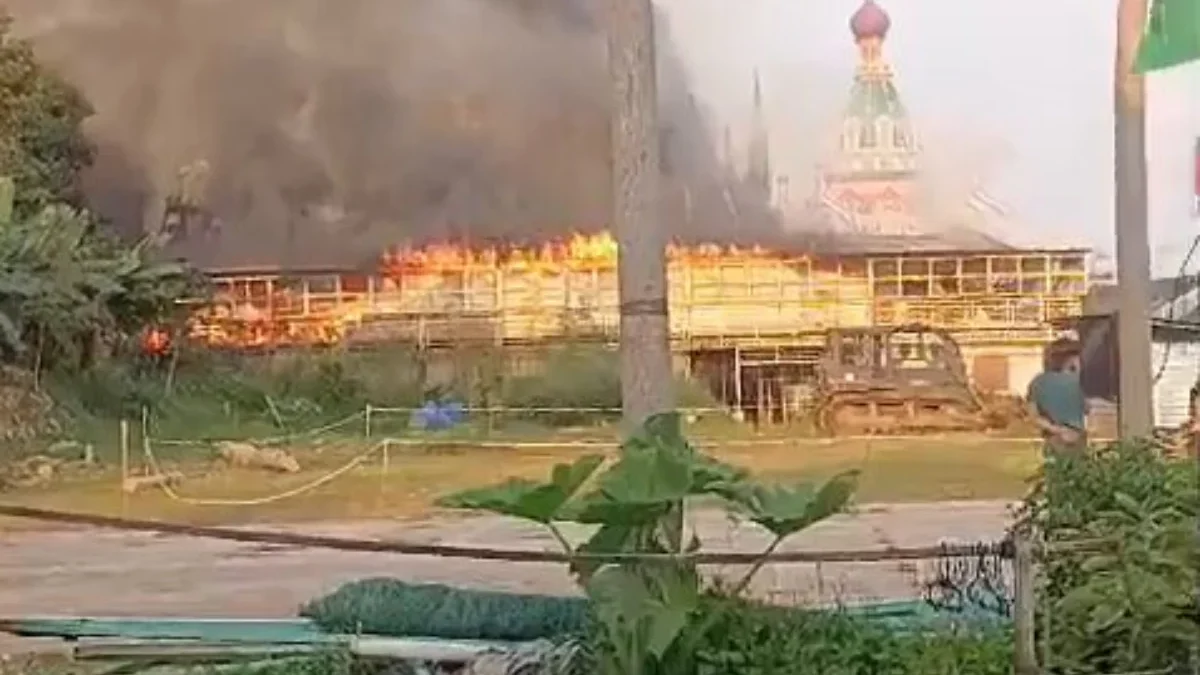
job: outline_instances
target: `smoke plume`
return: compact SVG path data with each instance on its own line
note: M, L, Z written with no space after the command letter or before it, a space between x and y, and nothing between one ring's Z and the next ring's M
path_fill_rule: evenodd
M126 228L156 227L165 198L176 190L180 168L201 160L209 167L202 201L220 218L222 235L208 262L223 264L342 264L349 258L369 256L393 243L448 238L535 238L601 229L607 220L609 191L608 90L599 6L588 0L209 0L9 0L20 33L33 39L40 55L82 88L98 112L87 129L101 150L87 181L95 207ZM669 27L659 18L664 165L669 219L676 235L725 238L732 224L746 217L762 228L762 208L740 208L729 192L727 172L718 159L703 116L670 45Z

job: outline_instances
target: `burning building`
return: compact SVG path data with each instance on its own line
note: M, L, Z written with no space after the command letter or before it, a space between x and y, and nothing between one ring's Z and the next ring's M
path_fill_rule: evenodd
M671 330L674 347L698 371L719 372L729 400L751 401L763 381L782 402L787 381L802 381L815 365L827 331L836 328L924 324L947 329L962 346L977 386L985 390L1019 392L1041 367L1041 347L1053 336L1052 321L1078 315L1088 282L1085 250L936 250L817 255L714 246L672 247L669 256ZM615 241L607 235L582 236L538 248L484 249L446 246L388 252L376 273L313 270L302 274L231 272L216 276L217 300L197 312L192 337L214 346L233 347L404 341L429 351L469 342L516 347L566 340L615 343L619 328Z
M921 149L881 50L891 19L873 0L867 0L850 21L861 59L835 159L825 167L805 218L816 224L797 244L780 237L770 245L678 244L668 250L671 338L681 362L734 406L784 416L814 372L830 329L927 325L946 330L960 347L967 371L979 391L1020 393L1041 366L1041 347L1054 336L1053 323L1079 314L1088 285L1087 251L1080 249L1015 249L965 223L935 223L923 218L915 195ZM577 234L534 246L449 244L391 248L360 269L214 270L217 296L196 311L191 338L215 347L258 347L403 342L431 351L468 343L515 349L566 340L614 344L618 335L617 246L610 234ZM769 172L764 143L758 143L756 168ZM756 181L769 190L769 174ZM963 212L979 212L979 199Z

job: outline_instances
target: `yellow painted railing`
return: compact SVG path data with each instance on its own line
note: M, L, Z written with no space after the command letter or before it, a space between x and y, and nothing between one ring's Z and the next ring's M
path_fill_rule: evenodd
M701 265L673 263L669 270L668 296L673 339L730 342L816 334L835 327L889 326L923 323L961 332L1045 331L1054 320L1079 314L1088 279L1079 253L1034 252L1026 254L949 257L884 257L838 261L739 259ZM618 286L615 270L562 267L523 272L494 266L476 266L434 273L408 274L391 278L329 274L287 279L277 274L217 278L216 300L198 306L193 323L193 337L211 344L235 345L295 343L331 343L346 339L411 341L423 344L478 339L498 343L570 338L615 338L618 324Z
M243 306L196 317L191 336L209 344L229 346L336 342L347 339L363 341L408 341L425 344L463 341L522 342L563 338L615 338L620 318L616 307L565 307L525 306L489 311L448 308L443 311L415 311L390 305L384 296L374 302L351 293L312 303L308 311L266 310ZM1058 318L1079 315L1081 299L1034 296L967 299L926 298L886 299L844 302L809 299L763 301L671 302L671 334L676 340L759 338L817 333L836 327L893 326L920 323L957 331L1041 330Z

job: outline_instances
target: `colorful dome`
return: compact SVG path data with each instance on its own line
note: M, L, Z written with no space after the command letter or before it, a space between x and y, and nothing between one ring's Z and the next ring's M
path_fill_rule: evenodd
M850 28L856 40L875 38L881 39L885 37L890 27L890 16L873 0L864 0L864 4L853 14L850 20Z

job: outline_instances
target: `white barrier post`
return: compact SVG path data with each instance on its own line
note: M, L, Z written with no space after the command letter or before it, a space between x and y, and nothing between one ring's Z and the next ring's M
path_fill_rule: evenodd
M153 470L153 467L147 465L147 460L150 456L151 441L150 440L150 418L147 406L142 406L141 413L141 425L142 471L143 475L148 475L148 472Z
M130 436L129 421L121 418L119 426L119 443L121 470L121 475L120 488L122 503L122 516L127 515L128 507L128 493L126 490L126 486L129 476L129 448Z
M1022 525L1016 528L1013 533L1014 551L1014 672L1018 675L1037 675L1041 672L1037 656L1035 627L1036 615L1036 561L1032 533L1027 526Z
M381 507L385 501L385 495L388 475L390 470L390 440L385 439L382 443L381 450L382 454L381 461L380 481L379 490L379 501Z
M372 404L368 403L365 408L364 413L364 433L366 439L370 439L372 434L372 416L373 408Z

